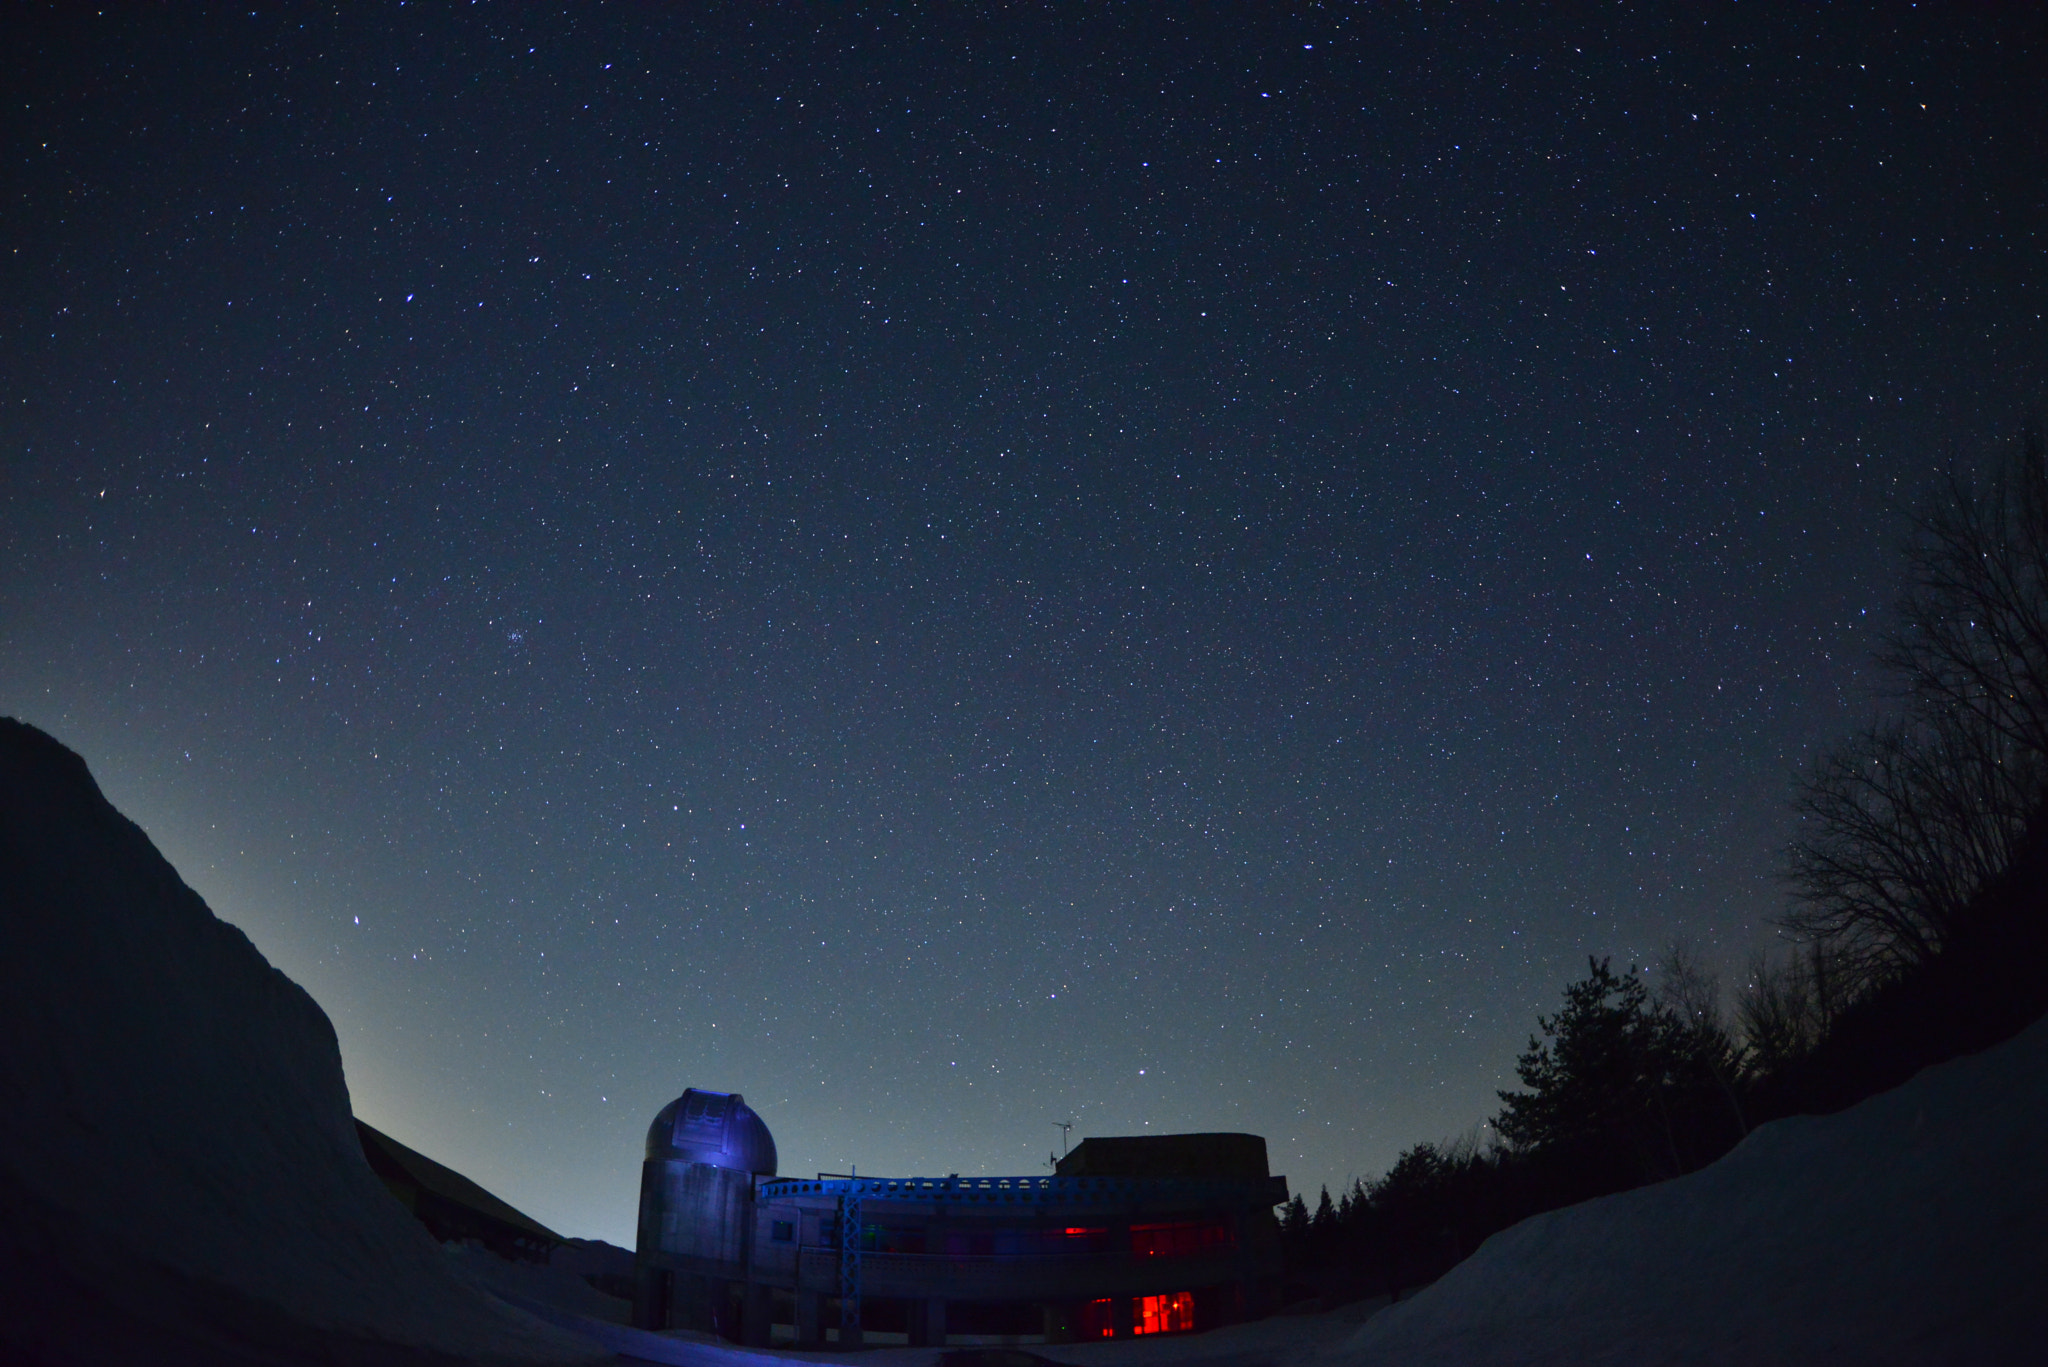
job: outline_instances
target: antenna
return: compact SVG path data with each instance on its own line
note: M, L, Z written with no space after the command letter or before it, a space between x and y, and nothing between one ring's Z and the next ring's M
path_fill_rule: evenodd
M1071 1130L1077 1122L1066 1121L1062 1122L1051 1122L1058 1128L1062 1129L1062 1156L1069 1152L1067 1141Z

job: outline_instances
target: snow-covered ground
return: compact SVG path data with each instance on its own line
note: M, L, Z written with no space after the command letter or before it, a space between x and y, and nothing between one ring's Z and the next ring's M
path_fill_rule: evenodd
M104 800L78 757L34 729L0 719L0 1361L63 1363L537 1363L603 1360L590 1344L513 1310L468 1280L367 1169L355 1134L335 1034L308 994L265 962L241 932L217 920L141 833Z
M531 1363L605 1360L650 1340L596 1320L585 1337L545 1323L482 1290L616 1316L617 1305L542 1269L507 1270L437 1247L370 1174L356 1141L334 1033L321 1010L186 888L140 832L105 803L78 758L32 729L0 720L0 1360L54 1363ZM1715 1166L1684 1178L1539 1217L1501 1234L1436 1284L1401 1304L1277 1318L1187 1338L1022 1349L1076 1367L1209 1364L1213 1367L1481 1367L1491 1364L2037 1363L2048 1352L2048 1021L1986 1054L1946 1064L1840 1115L1768 1124ZM765 1353L669 1339L661 1357L704 1367L841 1355ZM882 1349L844 1357L868 1367L937 1367L947 1349Z
M2037 1363L2048 1361L2048 1020L1995 1049L1930 1069L1897 1089L1834 1116L1793 1118L1763 1126L1720 1162L1689 1176L1531 1219L1495 1237L1438 1283L1370 1321L1337 1354L1346 1363L1410 1367L1495 1364L1828 1363Z
M505 1299L532 1301L570 1311L581 1317L622 1325L630 1324L632 1302L598 1291L582 1276L561 1267L506 1259L482 1247L450 1245L443 1246L458 1275Z
M2048 1362L2048 1020L1998 1048L1928 1070L1901 1087L1835 1116L1798 1118L1763 1126L1720 1162L1689 1176L1534 1218L1497 1236L1433 1286L1392 1307L1360 1306L1312 1316L1285 1316L1202 1335L1149 1341L1030 1347L1022 1351L1079 1367L1206 1364L1210 1367L1469 1367L1687 1364L1771 1367L1776 1364L2030 1364ZM936 1367L942 1350L889 1349L856 1355L788 1354L885 1367Z
M697 1334L653 1333L582 1321L582 1328L632 1362L652 1362L678 1367L790 1367L792 1363L851 1364L867 1367L1014 1367L1037 1362L1069 1363L1076 1367L1144 1367L1148 1364L1188 1364L1192 1367L1260 1367L1325 1360L1384 1300L1316 1315L1284 1316L1197 1335L1065 1345L1030 1344L1018 1347L880 1347L847 1354L779 1349L741 1349ZM565 1326L579 1323L576 1317L513 1292L513 1299Z

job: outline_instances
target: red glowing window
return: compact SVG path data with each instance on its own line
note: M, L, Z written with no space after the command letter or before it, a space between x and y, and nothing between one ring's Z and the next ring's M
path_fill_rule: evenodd
M1086 1303L1081 1306L1075 1330L1077 1339L1084 1340L1113 1337L1114 1331L1113 1302L1107 1298Z
M1137 1335L1184 1332L1195 1329L1194 1297L1191 1292L1178 1292L1136 1298L1133 1331Z
M1220 1221L1132 1225L1132 1252L1139 1257L1182 1256L1229 1245L1232 1241L1228 1225Z
M1049 1244L1052 1251L1068 1254L1109 1251L1109 1230L1105 1227L1065 1227L1053 1232Z

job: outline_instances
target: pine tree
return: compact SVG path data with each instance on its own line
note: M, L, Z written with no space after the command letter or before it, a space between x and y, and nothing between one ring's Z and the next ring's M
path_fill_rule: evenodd
M1615 975L1609 959L1588 960L1589 977L1567 987L1565 1008L1555 1016L1538 1020L1545 1042L1532 1037L1529 1050L1518 1059L1517 1072L1529 1092L1499 1092L1504 1107L1494 1125L1511 1148L1523 1153L1571 1154L1605 1174L1591 1179L1607 1187L1676 1174L1686 1168L1671 1120L1665 1092L1687 1051L1683 1025L1668 1013L1652 1010L1643 978L1634 973Z
M1280 1224L1281 1235L1285 1246L1292 1250L1298 1250L1303 1244L1308 1234L1310 1219L1309 1214L1300 1194L1296 1192L1292 1195L1284 1208Z

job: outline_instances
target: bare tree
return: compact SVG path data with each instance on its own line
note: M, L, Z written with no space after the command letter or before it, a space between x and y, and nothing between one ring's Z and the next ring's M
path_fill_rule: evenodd
M1800 785L1794 804L1804 828L1789 855L1794 906L1784 922L1798 939L1826 946L1838 976L1857 989L1932 958L1954 934L1977 890L2007 867L2039 796L2039 756L2023 753L1972 715L1926 708L1921 719L1878 722L1822 756Z
M1732 1038L1723 1018L1721 983L1718 974L1706 966L1697 944L1681 937L1668 945L1657 961L1658 1004L1679 1027L1679 1046L1710 1079L1729 1110L1738 1133L1746 1136L1749 1128L1735 1085L1744 1065L1743 1051Z
M1912 586L1901 605L1900 622L1882 650L1880 661L1900 679L1916 706L1966 717L2017 753L2048 756L2048 442L2035 427L2011 450L1982 490L1954 471L1945 478L1929 511L1918 518L1909 557Z
M1660 1004L1693 1027L1718 1031L1723 1030L1719 976L1706 966L1697 944L1686 938L1679 938L1668 945L1656 961L1657 997Z
M1809 987L1818 994L1850 998L1935 956L1955 936L1979 890L2005 869L2043 797L2048 764L2048 457L2039 432L2029 432L1982 489L1953 473L1939 488L1931 510L1917 519L1907 558L1911 585L1879 659L1900 685L1897 712L1822 755L1801 783L1794 802L1803 827L1788 859L1794 903L1784 925L1816 952Z
M1744 1041L1746 1065L1753 1074L1772 1075L1810 1052L1823 1034L1826 1023L1816 984L1825 977L1812 971L1822 951L1815 945L1804 955L1797 955L1775 964L1761 951L1751 958L1748 978L1736 1002L1736 1018Z

